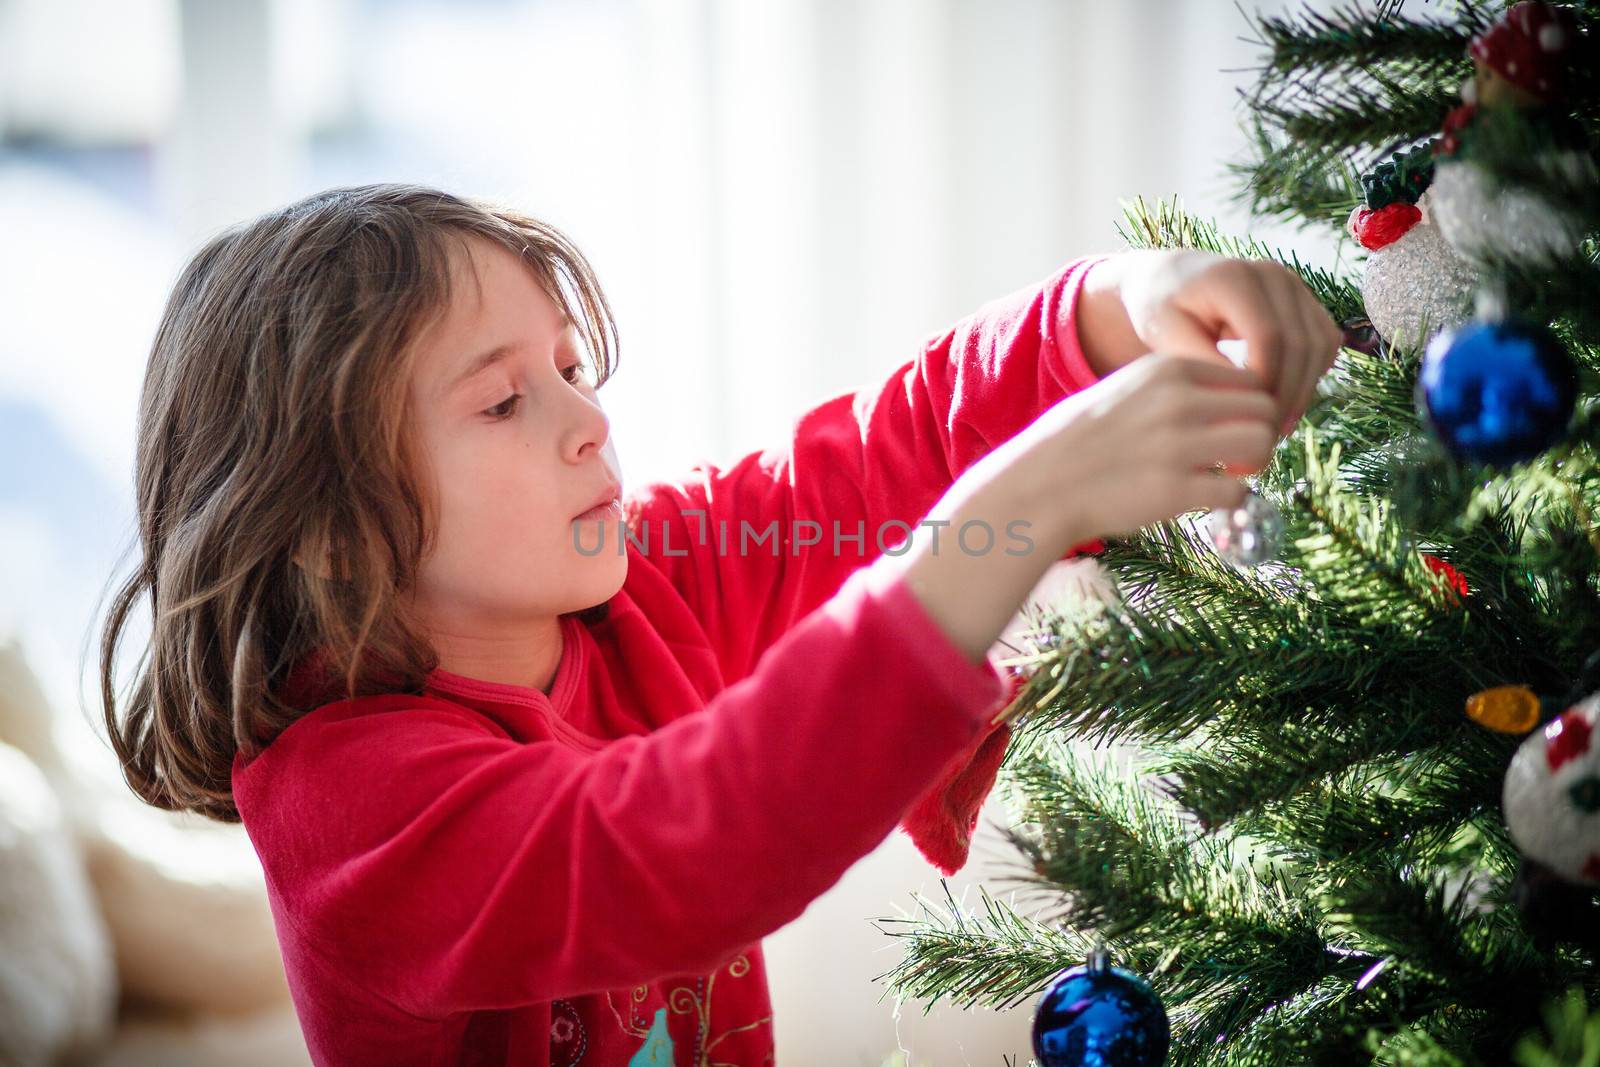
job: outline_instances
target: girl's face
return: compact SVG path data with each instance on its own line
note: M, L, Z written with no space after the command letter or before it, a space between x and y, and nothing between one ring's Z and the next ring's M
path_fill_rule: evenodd
M626 576L628 560L618 551L622 520L615 510L602 521L574 519L622 479L608 430L577 331L514 253L485 239L468 237L472 257L452 256L452 306L420 339L410 388L418 436L438 497L438 524L432 549L423 560L414 594L416 604L437 635L493 644L520 641L561 614L597 605L615 594Z

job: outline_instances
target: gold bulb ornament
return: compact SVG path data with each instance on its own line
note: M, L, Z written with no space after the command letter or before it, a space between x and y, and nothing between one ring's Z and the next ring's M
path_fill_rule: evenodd
M1470 696L1466 702L1466 714L1475 722L1497 732L1520 735L1528 732L1538 723L1541 706L1538 696L1525 685L1505 685L1484 690Z

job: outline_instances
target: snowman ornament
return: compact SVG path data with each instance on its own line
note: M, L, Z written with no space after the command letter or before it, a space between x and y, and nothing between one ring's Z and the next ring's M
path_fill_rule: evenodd
M1449 112L1435 146L1437 165L1431 193L1433 221L1445 242L1471 263L1498 256L1538 265L1572 253L1584 235L1579 216L1537 194L1508 185L1501 189L1474 155L1473 146L1485 125L1510 122L1525 129L1522 138L1534 138L1533 153L1543 167L1576 183L1593 182L1598 175L1582 127L1567 114L1564 105L1580 35L1572 10L1537 0L1520 0L1473 40L1468 48L1475 72L1461 87L1462 104Z
M1365 196L1348 217L1346 230L1368 252L1360 286L1366 317L1383 342L1391 346L1419 347L1437 332L1459 325L1467 316L1478 273L1449 246L1429 218L1434 167L1430 145L1423 145L1392 156L1361 178Z
M1600 888L1600 692L1570 707L1527 738L1514 755L1504 779L1502 801L1505 822L1514 843L1525 857L1544 865L1565 881L1589 888Z

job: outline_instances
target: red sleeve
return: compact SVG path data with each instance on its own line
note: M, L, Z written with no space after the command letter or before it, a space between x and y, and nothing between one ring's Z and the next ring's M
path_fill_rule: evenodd
M359 982L410 1014L429 1018L636 985L659 977L709 971L791 920L885 838L939 768L983 730L1008 688L992 662L974 664L951 641L886 562L858 570L834 598L791 628L749 676L720 693L701 714L683 716L648 734L627 736L593 752L555 741L516 742L465 708L400 695L327 706L296 722L234 776L235 796L285 924Z
M1077 341L1076 305L1087 270L1104 257L1084 257L1037 283L990 301L926 343L920 352L875 386L833 396L799 417L781 446L747 454L726 468L704 460L680 478L625 488L624 509L634 548L660 568L702 620L729 683L747 674L764 650L800 618L834 593L850 571L880 555L878 532L891 548L930 511L962 472L1063 398L1097 381ZM953 543L955 531L944 529L940 544Z
M874 386L832 397L799 417L783 446L750 453L726 468L703 461L682 477L625 490L625 516L635 549L661 569L701 620L729 683L749 673L762 654L800 618L830 597L850 573L896 545L928 513L961 473L1060 400L1098 380L1080 348L1076 325L1077 303L1086 275L1101 255L1072 261L1042 281L990 301L925 343L921 351ZM932 783L905 828L928 859L949 874L963 865L977 810L992 785L1009 731L1003 724L955 759ZM940 546L954 545L955 530L939 529ZM996 530L996 551L1010 544L1005 530ZM1066 555L1093 548L1089 541Z

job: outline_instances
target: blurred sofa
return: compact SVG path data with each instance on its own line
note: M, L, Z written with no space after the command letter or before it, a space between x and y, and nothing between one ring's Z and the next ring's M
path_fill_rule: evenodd
M288 1067L310 1063L289 996L260 870L241 828L159 811L128 794L117 796L75 774L55 743L57 718L17 639L0 641L0 1064L33 1067Z

